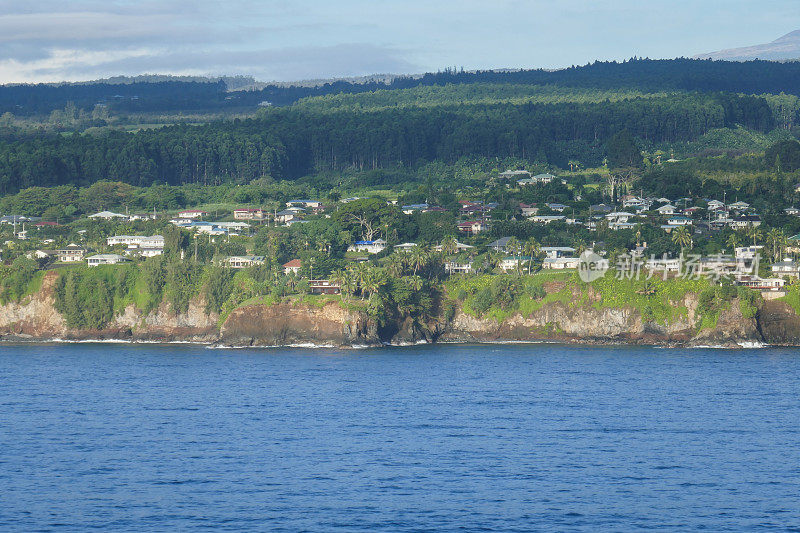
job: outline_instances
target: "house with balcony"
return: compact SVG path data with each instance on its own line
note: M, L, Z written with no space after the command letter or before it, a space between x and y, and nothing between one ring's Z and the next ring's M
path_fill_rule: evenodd
M248 255L250 256L230 256L223 260L223 265L230 268L237 269L243 269L264 264L264 257L262 256Z
M379 238L379 239L368 241L365 240L357 241L348 247L348 252L365 252L371 254L376 254L381 252L386 249L387 245L386 241Z

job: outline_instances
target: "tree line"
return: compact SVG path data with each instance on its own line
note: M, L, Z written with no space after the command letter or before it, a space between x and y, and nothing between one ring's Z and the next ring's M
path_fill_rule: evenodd
M84 185L107 179L138 185L234 182L242 184L264 177L292 180L315 172L403 167L413 168L431 161L454 162L464 157L514 157L566 167L571 158L598 165L605 156L605 142L622 129L649 144L692 141L711 130L740 124L755 131L770 131L776 124L766 100L757 97L694 94L591 103L532 104L515 105L510 103L453 108L445 106L428 109L390 109L369 113L338 112L330 114L308 113L292 109L277 109L253 119L215 122L201 126L180 125L135 133L109 132L104 135L12 134L0 138L0 195L33 186Z

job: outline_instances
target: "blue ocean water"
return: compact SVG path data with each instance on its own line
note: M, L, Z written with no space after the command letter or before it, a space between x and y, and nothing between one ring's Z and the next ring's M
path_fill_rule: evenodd
M195 529L246 531L478 531L800 530L800 350L780 349L730 351L540 345L484 346L434 346L346 351L291 349L213 350L195 346L84 344L77 345L0 347L0 531L179 531Z

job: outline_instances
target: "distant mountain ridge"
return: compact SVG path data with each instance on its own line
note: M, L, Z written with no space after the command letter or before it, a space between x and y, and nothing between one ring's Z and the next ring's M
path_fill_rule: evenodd
M800 30L796 30L783 36L776 40L770 43L746 47L729 49L697 55L694 59L708 59L734 61L745 61L758 59L775 61L796 60L800 59Z

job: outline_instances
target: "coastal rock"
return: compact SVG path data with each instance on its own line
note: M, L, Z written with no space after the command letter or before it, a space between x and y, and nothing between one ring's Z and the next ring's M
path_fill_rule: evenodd
M0 307L0 335L39 338L59 338L64 337L67 331L66 321L55 308L54 289L59 274L53 271L45 273L40 290L34 294L25 298L19 303L9 303Z
M377 345L381 343L375 324L360 313L345 310L337 302L330 302L321 307L284 302L276 305L256 305L241 307L233 311L222 325L219 342L224 345L241 346L328 345L332 346Z

